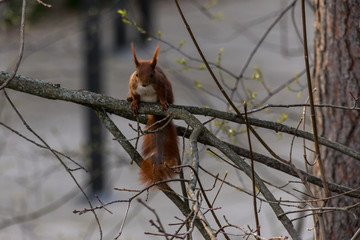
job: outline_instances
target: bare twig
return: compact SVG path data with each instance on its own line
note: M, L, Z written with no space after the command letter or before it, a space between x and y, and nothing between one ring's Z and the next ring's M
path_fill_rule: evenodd
M272 24L267 29L261 38L257 43L255 47L250 54L240 72L238 76L237 75L237 80L231 94L232 95L234 94L240 81L241 81L242 84L241 78L242 79L245 72L252 59L255 55L257 51L262 44L264 40L265 40L267 36L280 20L288 10L294 6L297 0L294 0L293 2L280 13ZM248 94L245 90L245 94L247 94L248 96ZM246 89L244 88L246 87L242 86L243 89Z
M25 36L25 27L26 9L26 0L23 0L22 5L21 23L20 28L20 45L18 55L18 59L17 59L15 67L12 74L6 79L4 83L0 86L0 90L4 89L7 85L15 76L18 70L23 55L25 40L24 42Z
M160 235L165 237L165 239L169 240L169 235L165 230L159 216L158 215L155 210L146 204L140 199L138 197L137 201L144 206L154 214L156 218L156 220L159 225L160 226L156 226L156 225L152 220L150 221L152 225L157 227L159 232L162 234Z
M311 80L310 70L308 56L307 38L306 25L305 3L305 2L306 1L302 0L302 21L303 25L304 51L305 64L306 68L306 72L308 87L308 91L310 104L311 116L311 120L313 129L314 139L315 150L319 165L320 171L325 193L325 197L329 197L329 192L325 177L325 172L323 164L320 153L319 143L318 136L316 120L316 114L314 104L313 92Z
M290 211L285 212L282 214L281 215L297 213L302 212L306 212L311 211L315 212L312 214L322 214L324 210L325 211L329 212L336 211L345 211L347 212L353 208L355 208L360 207L360 202L357 203L349 206L343 207L315 207L308 209L301 209ZM358 220L358 216L354 214L353 215L357 221Z
M313 92L311 80L310 70L308 56L307 38L306 23L305 0L301 0L302 14L302 20L303 34L304 56L306 71L307 81L309 98L310 102L311 120L313 130L314 140L315 152L315 156L319 165L320 172L320 176L322 181L325 197L325 198L329 197L330 193L328 187L325 176L325 171L322 160L321 156L320 151L317 128L316 115L314 104ZM321 239L327 239L326 234L323 215L321 213L316 215L319 223L319 226ZM326 201L324 201L322 206L326 206ZM317 235L319 234L315 234L315 236Z
M350 240L354 240L358 239L358 238L360 235L360 228L358 228L358 229L355 233Z
M287 6L277 17L273 23L269 26L255 47L252 51L243 67L240 72L238 76L238 79L242 78L244 73L252 59L255 54L267 36L274 27L280 20L289 9L293 8L297 0L295 0ZM236 89L236 86L235 87Z
M36 142L30 139L14 129L5 124L1 122L0 121L0 125L1 125L6 128L20 137L33 144L40 148L45 149L47 149L47 147ZM69 171L75 171L81 169L85 171L86 172L88 172L88 170L80 164L74 160L70 157L54 149L51 149L55 152L61 156L65 157L66 158L72 162L79 167L78 168L74 168L70 169L69 167Z
M186 167L190 168L194 176L193 178L199 183L199 187L202 194L214 219L218 226L221 228L221 224L219 220L214 211L213 205L210 202L206 194L206 192L202 184L198 175L198 173L194 167L190 165L182 165L184 166L171 167L174 168L182 168ZM188 190L188 194L193 201L194 205L197 200L195 198L196 194L195 192L195 188L193 189L190 188L191 185L189 184ZM199 214L202 216L199 218L203 219L205 225L207 223L203 217L203 215L200 211ZM223 233L225 238L228 239L228 237L226 233L224 231Z
M249 147L250 157L251 164L252 180L253 199L253 204L255 220L257 232L258 235L261 236L260 230L260 226L257 208L256 195L256 190L255 173L254 166L253 153L252 149L251 138L249 129L249 125L247 113L247 104L248 103L244 102L244 108L246 125L247 135Z
M182 201L178 195L167 185L163 185L163 186L160 190L174 203L185 216L189 216L191 214L191 210L188 208L188 204L184 201ZM115 138L126 139L125 137L110 118L109 118L104 110L97 110L96 113L103 123L106 128L112 133ZM128 141L119 141L123 148L128 152L129 156L134 156L134 161L139 165L142 160L141 156ZM205 229L202 221L197 218L193 221L196 223L194 223L205 239L211 239L211 235L209 235L209 232ZM174 181L172 180L168 180L157 183L158 184L165 182ZM179 179L175 181L183 181L183 179ZM150 185L149 188L150 188L154 185Z
M246 230L246 229L236 225L229 223L229 222L224 215L224 218L227 223L227 225L223 226L223 229L230 227L232 227L241 230L244 234L244 238L247 237L246 239L247 239L251 236L258 240L278 240L276 239L283 240L288 239L288 237L287 236L283 237L276 237L266 238L262 237L259 235L251 231L250 232ZM220 229L215 233L217 234L222 229Z
M312 105L308 104L267 104L262 106L248 111L248 114L258 112L268 108L286 108L305 107L309 107ZM360 110L360 108L359 108L352 106L351 107L334 105L330 104L314 104L314 107L319 108L331 108L336 109L353 111L354 110Z
M120 226L120 229L118 234L115 238L115 240L119 238L121 236L123 229L124 226L127 218L131 203L130 201L129 201L126 209L124 217Z
M91 209L93 208L92 204L89 198L73 174L69 169L65 163L53 149L48 145L46 141L41 138L29 125L24 119L13 103L8 96L5 90L4 91L5 95L8 101L22 122L27 129L45 145L46 147L55 157L61 164L69 174L70 176L73 180L86 199ZM94 216L99 229L100 240L103 236L101 225L100 222L96 213L92 209L91 213L92 212Z
M208 71L215 82L217 86L237 115L243 122L245 122L244 118L241 114L240 112L223 88L213 72L197 42L195 36L194 36L190 27L185 17L177 0L175 0L175 2L181 17L187 29L192 40ZM265 142L255 130L250 126L249 128L254 135L259 141L266 149L269 153L277 159L281 160L281 157L276 154Z
M45 3L41 0L37 0L38 3L46 7L50 8L53 6L51 4L47 4Z
M221 183L217 192L216 193L216 194L211 204L211 206L214 206L216 200L220 192L225 181L228 174L228 171L226 171L226 172L223 179L222 178ZM215 184L218 178L218 173L216 177L215 176L214 187L215 185Z
M54 201L41 208L25 214L16 216L9 219L3 219L0 223L0 230L13 225L22 223L34 220L39 218L49 213L58 209L66 204L71 200L75 198L79 192L77 187L76 187L70 191L57 199ZM88 187L89 183L85 185Z
M244 160L232 151L227 145L223 143L211 133L206 129L205 129L203 134L208 140L212 145L216 145L218 149L230 159L238 166L239 166L246 175L251 178L252 174L251 173L251 168L246 164ZM255 173L255 180L258 185L260 191L269 202L271 207L277 216L278 215L284 212L278 203L273 195L266 186L260 177ZM285 217L284 216L279 219L285 228L291 236L295 239L301 239L295 229L289 218Z
M110 210L105 207L103 202L101 200L97 194L95 194L95 198L98 200L101 205L101 207L111 214L113 214Z

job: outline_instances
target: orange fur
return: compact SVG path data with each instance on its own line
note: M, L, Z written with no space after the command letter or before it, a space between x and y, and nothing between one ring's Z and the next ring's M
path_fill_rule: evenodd
M168 123L164 117L148 115L148 120L145 129L156 132L148 134L143 137L142 154L144 160L140 165L140 180L148 186L155 182L166 180L173 177L177 170L168 168L179 165L179 154L176 129L172 121ZM152 60L141 60L137 59L133 44L131 44L131 48L134 58L136 70L130 77L129 86L129 93L130 97L128 99L132 101L131 106L132 111L136 114L138 110L139 101L150 102L159 102L165 111L169 104L173 104L174 98L171 83L160 67L156 66L160 45L156 47ZM155 131L161 127L165 127L160 131Z

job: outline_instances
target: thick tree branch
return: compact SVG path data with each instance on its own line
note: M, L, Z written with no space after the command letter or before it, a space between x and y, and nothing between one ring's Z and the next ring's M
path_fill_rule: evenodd
M122 133L108 116L104 110L96 110L96 113L104 125L109 131L115 137L119 143L125 150L135 163L139 165L142 160L142 157L125 137ZM164 185L160 190L177 206L184 216L188 216L191 214L191 210L188 208L188 204L179 197L168 185ZM194 223L205 239L212 239L209 233L208 229L205 228L202 221L199 219L195 219Z
M130 108L130 103L125 100L121 100L84 90L71 90L60 87L60 85L48 83L40 80L22 76L15 76L15 78L9 83L7 87L14 90L49 99L68 101L115 114L124 118L136 121L136 116L133 115ZM248 118L251 125L276 131L290 134L310 140L314 137L311 133L304 131L278 123L252 118ZM219 111L211 109L186 106L171 105L168 111L172 109L182 109L194 114L214 117L242 124L244 123L234 114ZM277 160L254 152L254 160L262 163L270 167L291 175L297 177L296 173L287 165ZM335 142L319 137L319 143L360 160L360 153L352 149ZM167 113L162 111L160 106L156 104L142 104L141 102L139 112L142 113L149 113L161 115L166 115ZM329 182L330 191L338 193L343 193L348 192L348 196L359 198L360 194L359 191L349 192L352 189ZM301 171L307 181L322 187L321 180L305 172ZM228 146L241 156L249 158L249 151L232 145ZM0 71L0 84L4 82L10 75ZM204 144L210 144L200 136L198 141ZM140 122L146 123L146 116L140 116ZM179 135L183 135L184 129L178 127ZM187 133L186 137L190 137L190 133Z
M84 90L72 90L63 88L57 84L53 84L36 79L22 76L15 76L15 78L11 81L7 87L14 90L49 99L67 101L79 104L93 108L100 108L110 113L115 114L124 118L136 121L136 116L132 114L130 107L130 103L125 100L121 100ZM278 132L286 133L312 141L313 141L313 136L311 133L304 131L278 123L254 118L249 118L250 125L268 129ZM171 108L183 109L193 114L213 117L238 123L245 124L236 114L229 113L211 109L188 106L171 105ZM319 142L320 144L338 151L360 161L360 152L333 141L330 141L319 136ZM149 113L161 115L166 115L166 112L161 111L161 107L156 104L140 104L140 113ZM10 76L8 73L0 71L0 85ZM147 118L143 117L139 117L141 122L145 122Z
M254 161L261 163L267 166L280 171L287 174L298 178L298 174L292 169L292 167L276 159L254 152L253 153L253 157ZM346 193L345 195L356 198L360 198L360 191L354 191L350 188L330 182L328 182L328 186L330 191L335 193L342 194ZM233 150L237 154L245 158L250 158L250 151L246 149L224 142L227 146ZM305 180L322 188L322 183L321 179L301 170L299 170L303 176ZM183 136L189 138L191 134L191 131L183 127L177 126L177 131L179 136ZM198 142L207 145L215 147L212 143L208 141L202 136L198 137Z

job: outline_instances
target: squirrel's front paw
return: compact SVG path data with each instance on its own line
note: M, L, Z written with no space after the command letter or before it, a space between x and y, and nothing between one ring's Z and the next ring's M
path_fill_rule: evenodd
M160 100L160 102L162 109L163 110L165 111L165 109L166 111L169 105L166 101L161 102Z
M138 102L134 101L132 101L132 104L131 102L130 106L132 110L133 114L137 114L138 112Z

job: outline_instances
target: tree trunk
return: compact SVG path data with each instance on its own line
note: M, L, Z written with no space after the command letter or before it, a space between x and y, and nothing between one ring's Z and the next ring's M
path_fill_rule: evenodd
M317 103L352 107L356 102L360 105L359 100L353 99L360 96L360 0L315 0L315 46L314 79L317 90ZM331 108L322 108L318 110L319 135L340 143L360 151L360 110L342 110ZM326 180L354 188L360 187L360 162L352 158L328 148L322 148L321 153L324 164ZM355 213L354 215L344 211L337 211L324 214L324 220L327 239L350 239L360 226L360 220L353 216L360 217L360 207L349 210ZM326 206L339 207L349 206L359 202L360 200L347 197L339 197L330 200ZM319 175L319 169L314 167L314 174Z

